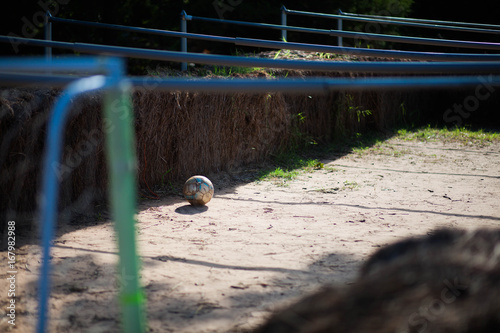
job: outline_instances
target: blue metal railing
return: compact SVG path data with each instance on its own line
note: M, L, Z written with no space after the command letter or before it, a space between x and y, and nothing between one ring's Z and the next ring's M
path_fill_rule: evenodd
M377 90L396 89L413 89L447 87L453 88L470 87L476 87L485 80L493 87L500 86L500 62L487 62L483 63L469 62L423 63L400 63L374 62L373 67L384 67L379 70L383 73L399 74L412 73L410 77L401 76L391 77L319 78L293 79L288 78L272 79L260 79L238 78L230 79L222 78L198 79L188 78L128 77L124 78L134 86L155 90L176 90L196 92L236 92L255 93L278 92L301 93L324 93L332 91L373 89ZM23 70L12 71L12 65L4 63L0 57L0 85L27 85L33 81L38 85L63 87L81 77L76 75L52 74L45 74L47 66L40 66L40 62L27 63ZM360 65L366 65L360 71L372 68L370 63L341 63L341 70L349 71ZM429 77L427 74L444 73L460 75ZM72 71L75 67L66 67L66 71ZM84 63L88 58L84 57L79 60ZM414 75L418 73L427 75L423 76ZM304 64L311 61L299 61ZM64 68L59 66L59 70Z
M111 24L61 19L56 18L55 21L87 26L101 27L125 31L143 33L148 33L170 37L177 37L211 41L215 42L230 43L235 45L277 49L292 49L313 52L333 53L343 55L369 56L402 59L445 61L493 61L500 60L500 55L488 54L445 53L406 51L371 49L366 49L350 47L342 47L326 45L260 40L245 38L226 37L170 31L154 29L138 28ZM0 36L0 42L10 42L15 41L26 44L44 46L46 51L50 49L50 56L52 47L57 47L75 50L78 50L78 45L91 45L89 44L45 41L29 39L21 39L14 37ZM187 47L183 46L181 52L186 52Z
M8 42L16 41L31 45L45 47L53 47L71 50L84 53L110 55L143 59L179 62L184 62L188 61L193 63L226 66L256 67L290 69L301 70L347 72L355 72L359 73L368 72L385 74L390 73L470 73L496 73L500 68L500 55L475 55L483 60L488 59L492 61L479 61L475 62L465 61L427 63L423 62L363 62L341 61L319 61L274 59L234 56L229 56L156 50L137 48L79 43L73 43L27 39L18 37L0 36L0 42Z
M374 15L346 13L339 10L338 14L331 14L292 10L281 6L282 20L281 25L210 18L189 15L183 10L181 14L181 32L110 24L53 17L47 10L45 22L45 39L50 41L52 34L52 22L119 30L131 32L144 33L181 38L181 50L187 53L187 39L200 39L230 43L236 43L245 39L187 33L187 21L193 20L250 26L259 28L278 29L282 31L282 39L286 40L286 32L290 31L320 34L332 36L356 38L417 44L491 50L500 50L500 43L454 40L450 40L378 34L361 32L343 31L341 23L343 19L348 20L387 24L406 25L436 29L447 29L483 33L500 34L500 25L422 19ZM337 30L330 30L300 27L288 26L286 24L288 14L300 15L336 19L340 22ZM252 45L258 46L253 39ZM480 29L471 27L483 27Z
M445 61L458 60L471 61L494 60L499 59L494 55L475 54L465 53L443 53L389 50L369 49L353 47L343 47L327 45L283 42L233 37L216 36L192 33L187 33L187 21L194 20L248 26L268 29L281 30L283 40L286 40L286 31L320 34L327 36L337 36L339 45L342 45L342 38L345 37L363 41L373 40L426 45L464 48L480 50L500 50L500 43L454 40L449 40L415 37L355 32L342 30L342 19L357 20L368 20L372 22L384 22L384 24L406 24L430 26L430 24L417 22L417 19L393 18L382 17L372 18L360 15L348 14L339 11L339 15L318 13L290 10L282 6L282 25L241 21L225 20L187 15L184 10L181 14L181 32L119 25L68 19L54 17L47 13L45 38L51 40L52 32L52 23L60 23L118 30L130 32L144 33L169 37L176 37L181 38L181 52L187 53L187 39L195 39L226 43L231 43L235 45L281 49L291 49L315 52L322 52L348 55L371 56L419 60L438 60ZM286 26L286 20L287 14L306 15L338 19L338 30L331 30ZM500 30L490 29L475 29L479 32L495 33L500 34ZM51 56L51 48L46 46L46 55L49 60ZM432 28L441 28L450 26L432 24ZM187 63L182 61L182 69L187 70ZM466 27L455 27L455 28L468 31ZM461 22L449 22L453 23L466 24Z

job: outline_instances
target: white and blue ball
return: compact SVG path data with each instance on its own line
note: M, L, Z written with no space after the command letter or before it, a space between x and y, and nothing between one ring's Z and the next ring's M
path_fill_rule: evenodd
M183 189L183 194L186 200L191 204L197 206L201 206L206 204L210 201L214 194L214 188L212 183L206 176L196 175L189 178L185 183Z

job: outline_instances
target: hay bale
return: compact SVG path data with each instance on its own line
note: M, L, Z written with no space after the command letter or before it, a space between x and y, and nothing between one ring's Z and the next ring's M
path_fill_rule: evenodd
M262 160L270 154L286 145L289 134L289 115L281 94L254 95L236 94L197 94L174 92L137 92L134 97L137 121L137 139L140 179L151 184L158 184L168 170L167 179L183 179L194 174L211 172Z
M430 236L407 239L382 249L375 254L365 263L355 284L345 288L327 287L272 316L265 324L255 331L261 333L300 332L304 333L335 332L475 332L494 332L500 330L500 288L498 284L500 277L500 230L480 230L474 231L452 230L438 230Z

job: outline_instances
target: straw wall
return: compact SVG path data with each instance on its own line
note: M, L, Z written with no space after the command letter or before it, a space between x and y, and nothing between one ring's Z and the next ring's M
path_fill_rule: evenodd
M297 147L308 141L328 142L352 133L370 129L383 130L408 117L412 111L416 115L425 113L432 105L431 95L420 92L343 92L324 95L293 95L276 93L255 95L237 94L205 94L176 92L136 91L133 97L136 127L139 187L156 186L171 180L182 180L194 174L215 172L262 160L278 150L288 147ZM36 194L39 187L41 162L44 145L47 117L59 92L55 90L0 90L0 131L1 141L0 156L1 170L0 187L2 220L31 218L36 205ZM62 162L52 167L57 171L61 184L60 208L63 215L75 211L92 212L92 208L104 203L107 175L103 149L104 133L114 129L102 120L101 95L95 94L74 100L72 114L67 128Z

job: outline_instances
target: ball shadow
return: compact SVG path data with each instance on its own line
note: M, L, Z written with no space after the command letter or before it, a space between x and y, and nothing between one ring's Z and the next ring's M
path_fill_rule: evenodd
M190 204L186 204L186 205L176 208L175 211L177 213L187 215L192 215L202 213L207 211L209 207L205 206L194 206Z

